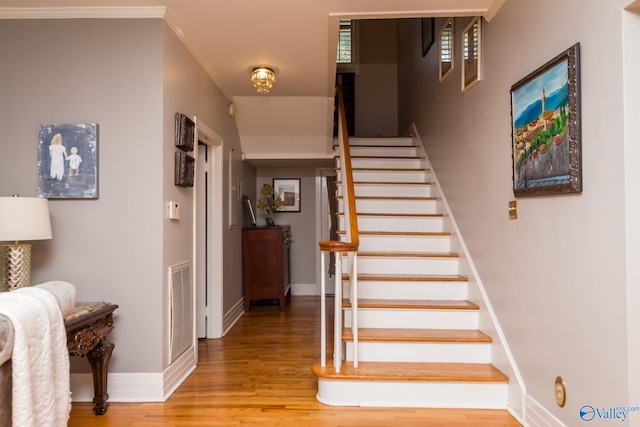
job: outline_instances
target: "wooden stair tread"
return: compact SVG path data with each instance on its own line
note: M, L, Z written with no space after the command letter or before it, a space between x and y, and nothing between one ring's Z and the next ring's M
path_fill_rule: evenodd
M395 201L399 200L420 201L429 201L438 200L438 197L418 196L357 196L356 194L355 199L358 200L393 200ZM344 196L338 196L337 199L342 199Z
M376 274L358 273L357 277L359 281L409 281L422 282L426 281L429 282L434 281L467 282L468 278L458 275L436 275L414 274L404 274L400 275L396 274ZM349 274L343 274L343 280L349 280Z
M432 182L422 182L400 181L395 182L393 181L354 181L354 185L394 185L392 186L401 185L406 185L427 186L431 186L435 184ZM341 185L343 181L336 181L336 184Z
M402 148L415 149L418 147L414 145L363 145L357 144L359 145L350 145L350 149L357 148Z
M443 214L438 213L436 214L414 213L357 213L357 216L374 216L397 217L443 217ZM345 213L341 212L339 215Z
M460 256L456 253L435 253L413 252L372 252L365 251L361 252L358 252L358 256L373 257L399 257L422 258L457 258Z
M383 155L379 156L371 155L357 156L359 155L353 155L352 154L351 159L381 159L404 160L416 160L423 159L423 157L417 156L387 156ZM335 157L339 158L339 155Z
M399 231L359 231L359 235L367 235L390 236L413 236L436 237L446 237L452 234L448 232L421 232ZM336 234L344 234L347 233L343 230L339 230Z
M479 308L476 304L465 300L427 300L387 299L358 299L358 309L384 308L403 309L426 309L449 310L478 310ZM348 299L343 299L343 308L350 308L352 305Z
M321 378L339 380L400 381L430 381L453 382L488 382L507 383L509 378L491 364L461 363L443 363L377 362L360 362L358 368L354 368L352 362L346 362L342 365L341 372L336 373L334 367L329 365L323 368L318 361L312 368L314 374Z
M372 167L366 168L352 168L352 171L370 171L374 172L378 171L383 172L402 172L406 171L411 172L429 172L431 169L420 168L416 168L396 167L392 168ZM335 170L340 172L340 168L336 167Z
M411 342L466 343L492 343L492 338L478 330L450 329L424 329L374 328L359 328L358 332L360 341L374 342L378 341L387 342ZM353 341L353 335L350 328L344 328L342 335L344 341Z

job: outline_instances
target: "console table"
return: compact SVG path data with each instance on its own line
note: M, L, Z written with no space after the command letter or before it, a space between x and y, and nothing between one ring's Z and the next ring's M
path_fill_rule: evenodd
M87 357L92 369L94 389L93 410L96 415L102 415L106 413L108 407L107 378L109 361L115 345L106 338L113 328L113 311L119 306L106 302L79 302L68 316L64 318L69 355Z
M245 311L249 311L252 300L277 299L281 311L285 310L286 295L290 292L290 253L291 233L289 225L277 226L246 228L242 229L243 243L243 279Z

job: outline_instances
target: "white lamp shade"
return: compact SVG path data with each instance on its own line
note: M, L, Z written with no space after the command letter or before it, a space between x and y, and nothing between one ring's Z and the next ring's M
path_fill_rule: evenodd
M0 197L0 241L22 241L51 239L52 235L48 204L48 200L44 198L24 197Z

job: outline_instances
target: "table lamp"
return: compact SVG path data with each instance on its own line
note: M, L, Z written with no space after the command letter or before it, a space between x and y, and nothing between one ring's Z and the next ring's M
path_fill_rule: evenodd
M30 280L31 248L30 244L19 243L19 241L40 240L51 239L52 235L47 198L21 197L14 193L13 197L0 197L0 241L13 241L13 243L3 245L1 250L2 265L4 273L0 291L10 291L22 287L31 285Z

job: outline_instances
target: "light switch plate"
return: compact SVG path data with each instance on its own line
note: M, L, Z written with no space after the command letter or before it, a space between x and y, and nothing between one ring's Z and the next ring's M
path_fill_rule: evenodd
M514 220L518 218L518 211L517 202L518 201L514 200L513 201L509 201L509 206L508 210L509 218L510 220Z

